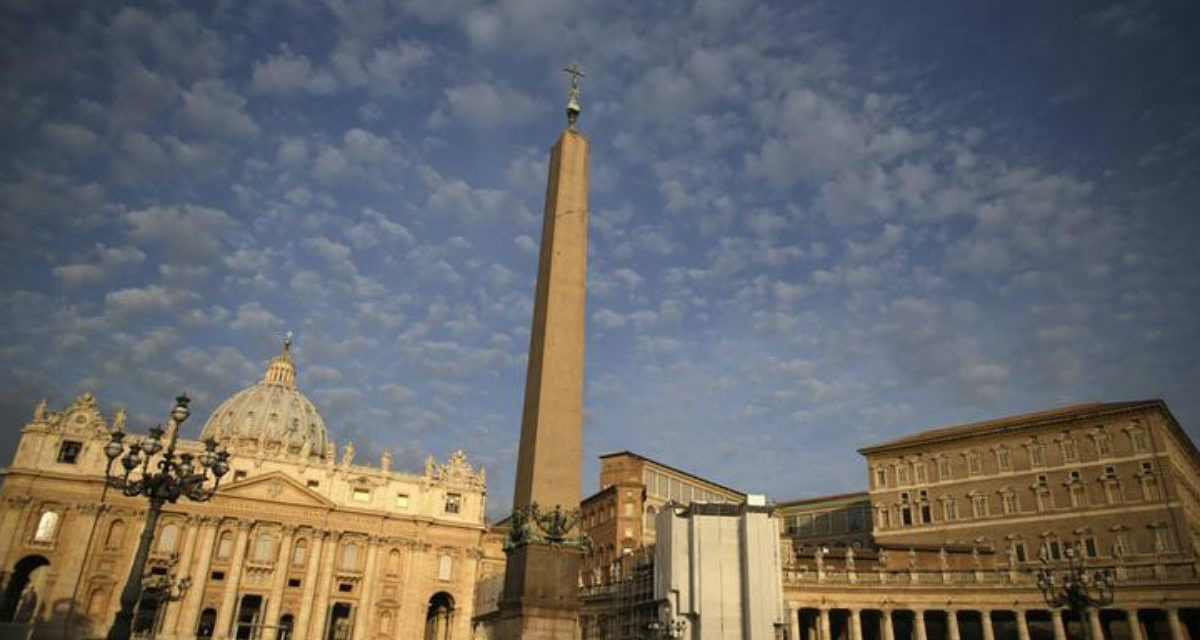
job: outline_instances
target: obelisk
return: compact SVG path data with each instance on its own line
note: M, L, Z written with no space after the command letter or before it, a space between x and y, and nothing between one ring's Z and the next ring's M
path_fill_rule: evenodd
M578 575L580 560L578 513L581 498L583 374L584 370L588 203L588 140L577 131L580 70L575 64L565 69L570 75L566 127L551 150L535 298L513 504L512 531L506 546L507 562L497 628L501 640L578 639Z

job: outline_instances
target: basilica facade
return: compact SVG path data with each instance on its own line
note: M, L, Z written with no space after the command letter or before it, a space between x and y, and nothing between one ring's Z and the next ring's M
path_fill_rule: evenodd
M230 471L211 501L168 504L159 519L146 574L190 579L190 586L178 601L141 601L134 619L135 633L163 638L318 640L421 638L444 640L469 637L478 570L504 561L484 558L486 494L486 475L457 451L442 463L430 457L420 471L393 470L386 450L377 464L357 463L352 443L337 453L319 413L296 385L296 369L287 346L269 364L263 380L232 395L208 416L198 440L179 440L182 452L199 452L209 437L231 452ZM106 418L93 395L85 394L60 411L39 403L24 429L13 462L4 470L0 501L0 565L3 571L0 625L20 625L38 637L101 637L113 619L146 515L147 499L126 497L104 485L107 458L103 451L112 431L125 428L123 411Z

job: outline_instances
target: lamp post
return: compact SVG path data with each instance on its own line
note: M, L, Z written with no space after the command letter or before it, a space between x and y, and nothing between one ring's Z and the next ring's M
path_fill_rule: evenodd
M143 577L142 584L142 600L151 600L155 605L156 620L152 623L149 640L154 640L158 626L156 617L161 614L161 608L163 604L181 600L190 588L192 580L190 576L185 576L177 580L174 569L180 559L177 553L172 553L167 564L167 572L163 574L150 574Z
M1037 584L1048 606L1052 608L1068 608L1078 616L1085 631L1085 638L1091 639L1092 634L1089 621L1086 617L1086 612L1092 608L1099 608L1112 604L1114 597L1114 576L1112 570L1107 568L1089 572L1084 566L1082 554L1077 551L1076 545L1067 545L1065 552L1067 564L1058 575L1052 571L1046 558L1042 558L1043 566L1037 573Z
M205 450L198 455L175 452L179 429L190 414L188 396L180 395L172 409L166 432L160 425L149 429L149 436L138 441L125 442L126 433L115 430L104 449L107 458L106 483L129 497L145 496L150 504L139 542L120 600L120 608L107 635L107 640L126 640L130 638L134 611L143 590L143 574L160 513L164 504L177 502L181 496L194 501L207 501L215 494L221 478L228 472L228 451L216 451L217 442L211 439L205 441ZM119 457L123 473L113 473L113 465ZM164 434L168 434L165 449L162 442ZM205 488L211 476L213 481L210 488Z

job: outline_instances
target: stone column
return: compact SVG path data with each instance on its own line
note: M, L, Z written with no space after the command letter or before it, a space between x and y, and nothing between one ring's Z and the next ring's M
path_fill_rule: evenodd
M273 625L278 624L284 589L286 585L290 561L291 547L296 530L295 526L286 526L283 531L283 536L280 542L274 568L275 574L273 578L265 615L265 625L272 625L267 627L263 636L263 640L275 640L279 629Z
M1130 640L1146 640L1144 631L1140 622L1137 608L1126 609L1127 621L1130 631Z
M12 568L13 563L8 561L7 557L14 543L19 543L24 533L22 528L27 521L27 515L31 508L32 498L27 495L11 495L6 497L4 502L7 506L0 522L0 564L0 572L8 573Z
M1068 640L1067 637L1062 615L1062 610L1057 608L1052 608L1050 612L1053 628L1054 640Z
M1022 608L1014 611L1019 640L1030 640L1030 636L1026 616L1026 612Z
M317 586L317 591L313 606L313 611L309 626L309 639L318 640L323 637L329 603L329 598L334 572L334 562L338 545L339 534L332 532L326 537L321 563L320 576Z
M372 604L373 586L375 579L375 569L379 544L379 539L374 536L370 536L368 543L366 562L364 569L358 609L356 613L354 637L359 638L370 638L373 608Z
M1089 625L1092 640L1104 640L1105 638L1101 622L1098 608L1094 607L1088 607L1086 615L1087 619L1085 623Z
M983 640L995 640L994 628L990 610L980 610L982 634Z
M857 608L850 609L849 624L849 634L850 640L863 640L861 621L861 610Z
M1179 612L1177 608L1169 608L1165 610L1171 634L1172 640L1189 640L1189 635L1187 629L1183 626L1179 617Z
M927 634L924 614L926 612L922 609L914 609L914 623L913 640L927 640Z
M799 617L800 612L798 607L790 605L788 607L789 617L789 632L790 640L801 640ZM1133 639L1137 640L1141 639Z
M249 532L253 525L253 521L239 521L237 527L237 533L235 539L233 556L228 574L225 579L225 585L213 635L217 640L233 637L231 626L235 615L235 609L237 605L237 593L245 557Z
M961 640L960 632L956 610L947 610L946 612L948 640Z
M180 605L180 612L174 634L179 637L190 637L194 635L204 592L211 571L210 566L219 521L214 518L203 516L198 519L201 539L196 552L197 559L190 566L189 572L194 582Z
M196 518L192 517L187 517L184 522L184 542L176 566L177 578L191 577L193 582L197 582L197 578L191 572L194 552L198 530ZM176 627L181 612L182 602L164 602L165 612L161 627L166 634L171 634Z
M293 640L307 640L310 636L309 623L315 608L314 599L322 557L323 541L328 533L324 531L314 531L309 540L309 546L306 559L306 572L303 581L301 602L302 604L294 627Z
M829 609L825 607L820 607L819 613L820 640L832 640L830 617L830 613Z
M894 626L892 616L894 612L890 609L881 609L880 616L882 640L895 640Z

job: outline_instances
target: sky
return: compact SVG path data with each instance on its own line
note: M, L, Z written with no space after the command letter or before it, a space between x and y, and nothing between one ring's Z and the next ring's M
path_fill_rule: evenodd
M61 409L83 391L96 393L105 412L127 407L134 431L163 420L179 391L191 393L195 413L183 433L194 436L220 400L261 378L285 331L294 331L299 386L316 404L339 447L352 440L363 463L390 449L394 468L418 469L427 452L443 459L458 447L489 471L491 516L502 516L510 506L549 147L563 128L567 63L584 67L580 129L592 142L584 437L584 493L597 488L596 455L627 449L774 501L865 489L866 469L855 448L928 428L1082 402L1164 398L1191 438L1200 440L1200 218L1200 5L1190 2L631 2L560 0L298 0L140 3L8 2L0 10L0 141L0 457L7 460L38 399Z

